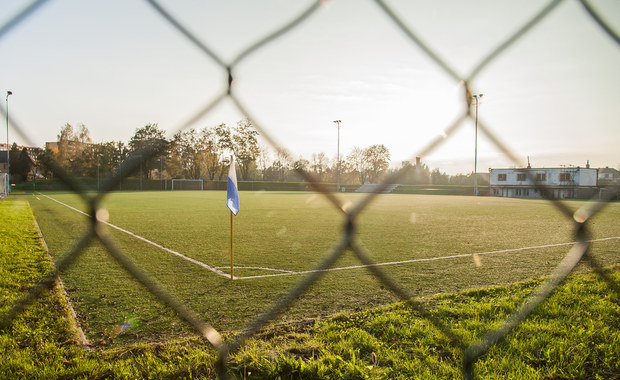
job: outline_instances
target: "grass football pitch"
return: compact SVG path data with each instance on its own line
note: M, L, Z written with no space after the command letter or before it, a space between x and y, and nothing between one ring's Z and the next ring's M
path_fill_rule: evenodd
M312 270L340 239L346 220L345 215L318 193L240 192L241 212L234 219L234 281L230 281L230 216L225 204L225 191L187 191L183 192L132 192L108 194L104 200L110 223L120 229L105 227L106 231L132 260L219 331L239 331ZM547 201L482 197L463 197L385 194L378 196L362 213L357 221L356 239L393 279L415 296L422 297L435 294L516 282L549 274L570 248L569 243L574 241L573 223ZM95 343L136 340L162 340L193 334L190 326L181 321L124 270L96 241L88 247L61 277L87 337ZM399 300L362 265L353 252L348 251L275 322L312 318L371 308ZM88 217L77 211L88 212L85 203L74 194L45 192L27 195L52 256L61 257L89 227ZM588 223L593 242L591 252L604 266L618 263L620 220L620 203L611 203ZM363 198L364 194L338 194L353 206ZM575 201L567 203L574 210L586 202Z

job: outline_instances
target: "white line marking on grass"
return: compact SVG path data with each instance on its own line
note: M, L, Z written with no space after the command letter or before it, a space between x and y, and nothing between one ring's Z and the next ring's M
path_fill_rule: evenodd
M165 247L159 244L149 240L136 234L107 222L99 220L100 222L136 238L140 240L184 259L209 270L223 277L230 278L230 274L225 273L218 269L175 251ZM44 194L40 193L39 194L49 199L73 210L90 218L91 215L55 199Z
M256 267L238 266L233 267L236 269L245 269L260 270L269 271L282 272L290 274L298 274L299 272L289 270L279 269L264 267ZM215 267L217 268L226 269L230 268L229 266L227 267ZM237 278L239 277L234 277Z
M394 265L422 262L442 260L469 257L476 255L484 255L491 254L512 252L545 248L564 246L577 244L579 242L570 242L566 243L560 243L535 246L491 251L474 253L453 255L427 258L414 259L380 263L359 265L343 267L331 268L320 270L310 270L286 273L282 273L262 275L238 277L234 279L247 279L273 277L282 276L306 274L320 272L325 272L356 269L381 266ZM606 238L595 239L586 241L587 243L620 239L620 237L610 237Z

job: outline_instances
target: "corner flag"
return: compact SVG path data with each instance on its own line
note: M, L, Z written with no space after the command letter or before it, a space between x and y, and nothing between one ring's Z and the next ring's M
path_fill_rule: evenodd
M231 162L228 176L227 195L227 199L226 203L231 212L236 216L239 211L239 198L237 184L234 156L231 156Z

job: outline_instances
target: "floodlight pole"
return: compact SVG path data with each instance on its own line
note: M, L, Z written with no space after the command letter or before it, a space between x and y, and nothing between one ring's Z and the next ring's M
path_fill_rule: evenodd
M337 132L338 137L337 142L337 192L340 192L340 161L339 148L340 132L339 134L341 120L335 120L334 123L336 123L337 127Z
M7 153L7 194L10 193L11 188L10 181L10 159L9 136L9 114L8 97L13 94L12 91L7 91L5 100L6 102L6 127L7 143L6 147Z
M478 107L479 99L482 98L483 94L477 94L472 96L475 100L475 151L474 176L474 195L478 197L477 175L477 145L478 123Z

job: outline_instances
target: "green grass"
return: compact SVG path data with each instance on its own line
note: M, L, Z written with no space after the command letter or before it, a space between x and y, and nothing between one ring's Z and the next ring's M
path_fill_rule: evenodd
M52 376L58 365L82 365L69 361L62 363L64 357L70 358L79 354L74 324L71 319L67 305L60 288L56 286L51 291L47 291L31 306L18 316L14 322L0 334L0 360L1 364L0 377L28 377L35 372L40 377ZM5 315L11 309L12 305L24 295L25 291L42 279L51 269L51 265L34 224L34 218L28 204L23 202L10 202L6 200L0 203L0 279L0 315Z
M237 378L322 379L327 378L374 379L396 379L457 378L461 376L462 349L453 346L443 334L404 304L399 303L354 313L342 313L329 318L305 320L276 325L263 331L230 357L228 364L229 373ZM538 310L475 364L476 375L483 379L597 378L607 379L620 377L620 299L595 273L572 275ZM215 352L207 343L196 338L159 343L134 343L110 346L98 345L94 351L77 348L75 335L61 288L55 287L46 293L0 333L0 378L214 378ZM41 279L50 269L51 265L34 224L33 217L27 203L3 201L0 205L0 218L5 222L0 227L0 313L4 314L26 289ZM478 289L420 299L425 308L458 334L465 344L470 344L501 320L540 284L540 279L505 286ZM617 284L620 280L620 266L606 272Z
M453 346L443 334L404 304L399 303L352 313L341 313L328 318L309 319L276 325L264 330L228 359L229 373L237 378L282 379L308 379L339 378L362 379L457 378L461 376L462 349ZM595 273L572 276L532 315L475 364L476 374L483 379L597 378L607 379L620 377L620 299ZM61 289L56 287L46 293L0 333L0 378L214 378L215 352L207 343L196 338L156 343L141 342L109 346L99 345L93 350L78 349L72 324ZM0 240L0 316L4 314L26 289L41 279L49 270L51 265L34 224L33 217L26 203L5 201L0 205ZM425 308L461 336L464 344L470 344L501 320L541 283L540 279L510 285L446 294L420 299ZM616 284L620 281L620 266L606 271Z
M357 237L379 263L568 242L573 240L571 222L545 201L515 199L409 195L379 196L360 216ZM342 214L318 194L305 193L241 192L241 212L235 219L235 265L268 267L298 271L312 269L339 238L345 220ZM193 334L192 329L161 304L115 262L103 248L96 244L87 249L62 277L87 337L96 345L133 341L160 341ZM229 215L224 203L224 192L187 192L114 193L106 196L104 206L109 211L111 223L210 265L227 267L229 263ZM219 331L239 331L301 279L302 275L232 281L117 231L108 228L110 234L133 260ZM471 257L388 266L381 268L417 297L528 280L548 274L568 250L568 246L549 248L480 256L483 266L477 267ZM399 300L364 268L327 273L274 322L329 316L340 312L354 312L392 303ZM89 226L88 218L44 197L28 196L53 257L62 255ZM620 229L620 203L610 205L590 222L593 238L615 236ZM606 266L617 263L618 239L593 244L593 252ZM85 207L75 195L50 192L54 198L78 208ZM337 267L361 264L351 251L336 262ZM235 274L240 276L266 273L237 268ZM355 204L365 195L347 194L343 197ZM129 322L131 327L119 333L119 327ZM571 208L581 206L584 202L571 202Z
M462 349L452 346L444 335L403 303L352 314L343 314L312 325L308 328L282 327L264 333L265 337L276 336L268 340L257 339L247 346L236 364L260 378L347 378L373 378L396 379L423 378L459 378L461 374ZM502 342L492 348L474 367L479 378L494 379L514 378L523 379L552 378L612 378L620 376L620 329L618 297L593 274L573 277L537 311ZM490 327L495 325L520 303L540 282L536 280L505 287L498 287L437 296L422 301L426 309L465 339L464 344L471 344ZM617 282L620 278L617 272L613 276Z

